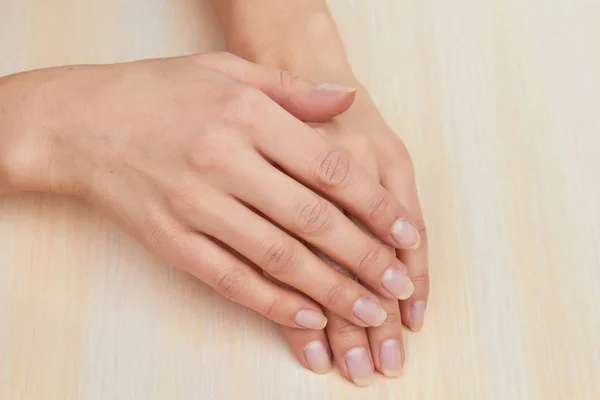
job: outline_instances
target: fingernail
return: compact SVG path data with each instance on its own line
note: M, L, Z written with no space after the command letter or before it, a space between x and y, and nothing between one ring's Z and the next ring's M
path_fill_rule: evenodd
M351 93L355 92L358 90L357 88L349 87L337 84L326 83L322 83L317 86L317 90L330 91L342 92Z
M387 314L384 310L381 305L369 299L363 298L356 301L353 306L353 312L356 317L369 326L379 326L383 324L387 318Z
M385 272L382 279L382 286L393 296L401 300L407 299L411 296L415 289L413 284L409 277L400 269L395 267L389 267Z
M321 341L316 340L310 342L305 346L304 351L306 360L309 367L312 371L319 374L323 374L327 372L331 369L331 362L328 354L326 349L324 345Z
M402 367L403 361L403 357L399 340L393 339L388 339L382 343L380 352L381 366L383 372L385 376L392 377L396 377L400 375Z
M415 331L419 331L423 325L425 308L426 308L426 303L423 301L419 301L414 303L411 309L410 314L410 326L411 330Z
M326 326L327 322L327 318L321 313L315 310L308 309L304 309L297 312L295 318L295 322L299 325L306 328L318 330L322 329Z
M420 237L416 227L407 221L403 219L397 219L393 225L391 234L398 246L402 248L412 250L418 248L420 244Z
M363 386L367 385L373 382L374 378L374 370L368 353L365 348L359 347L354 347L346 353L346 365L349 374L352 380L356 385Z

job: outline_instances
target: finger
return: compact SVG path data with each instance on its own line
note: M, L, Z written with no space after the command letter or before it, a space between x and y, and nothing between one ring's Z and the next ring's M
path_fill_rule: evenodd
M321 329L326 325L327 321L321 310L319 305L308 299L295 291L283 288L270 281L247 265L243 263L216 243L203 235L192 232L187 232L165 227L165 224L148 231L146 235L148 242L165 260L200 279L228 299L245 306L263 315L269 319L279 324L295 328Z
M365 386L371 384L375 378L373 361L366 330L339 316L326 311L329 316L326 329L334 359L339 370L342 375L359 386Z
M268 124L261 125L253 136L256 141L254 145L266 158L275 163L287 173L307 186L323 194L360 220L372 232L385 243L398 248L416 248L419 244L419 236L412 217L402 204L362 168L346 151L334 147L328 141L313 130L286 113L271 113ZM282 126L286 127L285 131L280 130Z
M401 316L398 301L386 299L381 299L383 305L387 312L388 316L386 320L381 326L374 328L367 328L367 332L371 351L375 367L379 372L388 377L396 377L400 375L405 359L405 354L403 345ZM380 177L378 162L372 157L365 156L360 158L361 164L370 175L379 179ZM368 234L363 225L353 219L357 226L364 230ZM391 248L386 248L385 251L394 256L396 255ZM362 149L350 149L355 156ZM407 273L406 269L403 269L403 273Z
M396 299L406 299L413 293L413 285L407 275L405 266L398 260L393 252L388 251L380 241L373 238L359 228L337 208L324 199L270 165L260 157L248 157L243 163L245 168L241 173L243 178L228 190L231 194L265 215L289 232L311 244L329 257L353 272L365 283L385 296Z
M370 352L369 340L365 329L326 310L326 315L329 315L328 322L329 327L326 330L330 345L336 363L341 374L359 386L365 386L373 382L374 378L374 367L372 354ZM351 272L339 265L317 250L311 247L317 256L329 265L333 269L346 276L353 278Z
M421 241L420 247L413 251L398 251L398 256L406 266L410 277L415 287L415 291L411 297L400 302L401 311L404 324L414 331L420 330L423 324L425 311L429 294L430 285L429 280L428 251L428 238L414 177L412 170L389 168L383 178L384 186L405 205L415 217L414 223L420 233Z
M401 315L398 301L386 299L381 299L382 303L386 311L388 316L385 322L381 326L374 328L367 328L371 352L373 356L373 360L376 368L379 372L388 377L399 377L404 364L405 354L403 344Z
M324 330L303 330L286 327L282 327L282 334L296 357L303 366L318 374L324 374L330 371L332 367L330 351L326 335Z
M260 90L297 118L304 121L326 121L346 111L354 102L356 89L332 84L322 84L316 85L310 82L283 70L271 68L255 64L229 53L215 53L199 56L198 60L202 65L222 73L231 79Z
M232 248L269 274L304 293L326 307L361 326L376 326L382 323L386 317L375 295L358 283L333 271L305 247L280 229L247 208L231 197L210 195L205 191L181 200L175 213L183 217L194 229L205 233Z

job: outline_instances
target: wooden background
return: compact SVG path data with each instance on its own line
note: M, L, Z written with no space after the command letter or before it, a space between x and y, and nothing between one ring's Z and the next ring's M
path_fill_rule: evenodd
M370 388L356 388L333 372L323 378L306 371L292 358L272 323L223 300L198 282L156 260L86 204L66 198L39 196L0 199L0 399L319 399L600 399L600 43L600 2L594 0L337 0L329 2L341 29L357 74L369 87L389 122L407 142L415 161L431 239L432 298L423 333L406 335L408 362L401 380L380 379ZM0 0L0 74L65 63L99 63L183 54L220 48L223 41L200 0Z

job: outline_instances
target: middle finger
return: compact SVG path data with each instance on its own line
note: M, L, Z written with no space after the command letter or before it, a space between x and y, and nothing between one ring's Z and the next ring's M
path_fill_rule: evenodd
M413 284L404 271L405 267L383 244L361 230L337 208L326 200L275 168L260 157L248 157L245 162L244 178L227 189L232 195L250 205L293 234L311 244L330 258L351 271L370 287L386 297L396 299L407 299L414 290Z

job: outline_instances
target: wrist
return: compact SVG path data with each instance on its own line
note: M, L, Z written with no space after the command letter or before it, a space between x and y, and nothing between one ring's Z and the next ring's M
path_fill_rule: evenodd
M255 8L250 6L248 2L237 2L221 11L221 21L227 48L230 52L255 63L285 70L316 83L336 83L355 87L358 83L349 64L344 46L334 21L324 2L307 0L305 5L269 2L267 15L261 15L263 23L256 23L257 17Z
M32 71L4 77L0 77L0 193L47 192L53 191L53 186L50 178L52 174L52 143L51 134L53 130L50 122L44 116L44 103L49 99L43 100L45 89L43 71Z

